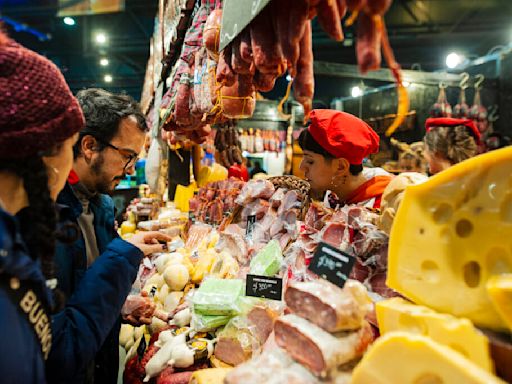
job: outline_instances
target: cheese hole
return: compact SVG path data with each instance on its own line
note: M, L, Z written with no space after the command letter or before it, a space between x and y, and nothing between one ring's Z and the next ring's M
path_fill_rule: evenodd
M456 222L456 232L459 237L464 238L470 236L473 231L473 225L469 220L465 219L462 219Z
M507 273L512 273L512 255L511 257L505 248L499 247L493 247L487 252L487 256L486 260L487 268L491 275Z
M461 354L467 358L469 358L469 355L466 349L460 345L458 344L452 343L454 344L450 344L450 347Z
M419 230L419 234L422 235L425 233L425 229L424 228L420 228Z
M418 319L416 319L406 314L401 314L399 317L399 323L401 327L404 331L407 331L412 333L426 335L427 333L427 329L424 323Z
M439 282L440 278L439 271L439 266L434 261L430 260L425 260L421 265L422 275L427 282L431 283L435 283Z
M436 374L432 373L424 373L415 380L414 379L413 384L444 384L444 382L442 378Z
M453 209L452 208L449 204L445 203L441 203L436 207L434 207L433 212L433 218L435 222L439 224L446 223L451 217L453 213Z
M501 204L500 211L501 220L507 222L512 223L512 195L508 194L504 199Z
M473 261L470 261L464 265L463 270L464 280L467 286L471 288L475 288L476 286L477 288L480 283L481 275L481 270L480 266L477 262Z

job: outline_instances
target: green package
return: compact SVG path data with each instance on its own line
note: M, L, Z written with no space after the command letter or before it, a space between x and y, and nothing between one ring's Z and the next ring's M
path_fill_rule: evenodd
M193 296L192 300L194 312L203 315L222 315L224 316L229 315L233 316L240 312L238 300L245 292L245 285L243 280L237 279L225 279L209 278L204 280Z
M278 273L283 261L283 257L281 249L278 240L272 240L262 249L261 249L255 257L253 257L250 263L250 274L271 277Z

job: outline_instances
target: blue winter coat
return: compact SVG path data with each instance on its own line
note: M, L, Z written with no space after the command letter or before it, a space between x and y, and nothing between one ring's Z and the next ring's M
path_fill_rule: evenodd
M88 269L84 241L82 236L72 244L58 244L56 252L56 271L59 287L68 298L65 309L54 317L54 343L60 347L52 349L47 366L48 381L52 383L83 383L90 374L90 370L94 369L95 383L116 383L118 368L118 339L120 324L119 317L121 308L135 279L143 254L139 249L119 238L114 229L114 206L111 198L105 195L100 195L91 201L90 206L94 213L94 224L100 255ZM60 210L61 219L76 222L82 211L82 207L68 183L58 198L58 203L68 207Z
M0 382L4 384L33 383L45 383L45 366L39 342L26 317L22 315L13 303L4 289L0 288L0 338L2 346L2 351L0 355ZM21 237L17 219L6 212L0 209L0 274L14 276L21 280L28 280L40 285L40 291L46 295L46 299L50 302L50 293L46 288L45 281L38 262L31 259L27 249Z

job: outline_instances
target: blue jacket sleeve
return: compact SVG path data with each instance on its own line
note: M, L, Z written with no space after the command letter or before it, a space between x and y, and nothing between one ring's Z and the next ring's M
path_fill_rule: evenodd
M120 311L135 279L143 254L138 248L121 239L114 239L87 271L75 292L68 301L64 309L52 317L53 336L52 349L47 362L48 382L56 382L70 378L88 362L92 360L120 315Z

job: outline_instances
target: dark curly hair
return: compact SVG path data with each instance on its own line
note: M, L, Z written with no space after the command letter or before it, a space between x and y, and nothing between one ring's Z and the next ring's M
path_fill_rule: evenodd
M77 98L82 109L86 122L86 126L80 133L79 139L73 148L75 160L80 154L82 138L88 134L99 140L100 149L105 148L102 143L109 143L118 132L119 127L122 120L131 116L134 116L141 131L146 132L148 128L146 122L145 117L141 110L139 103L130 96L123 94L114 94L102 89L93 88L82 90L77 93Z
M335 157L323 148L313 137L306 127L300 134L298 141L298 143L302 150L307 150L323 156L328 161L335 159ZM352 175L356 176L360 174L363 170L363 166L350 164L349 171Z
M436 127L427 132L424 138L425 144L427 148L430 152L441 156L448 160L452 164L456 164L474 156L478 154L477 142L467 127L460 125L461 126L447 127Z

